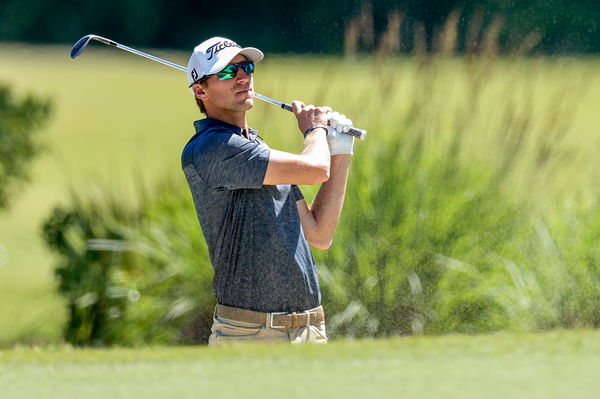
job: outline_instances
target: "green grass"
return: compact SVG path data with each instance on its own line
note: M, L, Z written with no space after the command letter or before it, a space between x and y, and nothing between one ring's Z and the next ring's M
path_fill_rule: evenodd
M56 293L52 269L54 260L39 238L40 223L56 204L68 202L70 189L82 190L98 184L126 194L140 175L149 180L164 177L183 179L179 163L180 150L192 133L191 123L199 115L186 85L185 74L125 53L93 44L80 59L73 61L68 56L69 48L65 46L40 47L2 44L0 48L0 80L7 82L19 93L33 92L51 97L55 102L55 114L44 135L49 151L34 163L31 181L8 211L0 214L0 243L8 251L8 261L0 264L0 347L17 342L45 343L59 342L65 316L62 301ZM571 194L578 201L590 201L597 197L597 172L600 167L595 151L600 143L596 110L600 95L600 59L541 59L499 60L489 65L482 108L471 111L474 120L464 137L470 143L464 162L495 162L495 138L489 136L490 126L499 131L493 112L498 100L508 96L523 110L543 116L554 103L562 101L573 110L567 114L573 119L560 146L570 157L555 174L539 176L536 187L543 186L545 191L529 191L535 165L525 163L516 170L508 188L515 196L540 198L540 207L555 203L554 196ZM392 114L405 112L419 77L419 63L413 59L401 59L377 64L366 60L346 64L335 58L321 58L318 63L306 58L269 56L261 65L255 77L257 92L284 100L301 99L309 103L328 104L352 117L356 125L370 130L369 147L374 155L378 138L394 130ZM446 60L431 82L433 110L440 110L442 116L420 125L435 133L429 139L442 141L452 135L456 106L466 96L470 72L461 60ZM273 147L285 150L298 150L301 145L292 115L258 102L249 116L251 125L260 129L262 137ZM150 50L155 54L185 65L188 54ZM534 130L542 136L549 130L542 124ZM367 143L356 143L356 152L367 147Z
M7 399L34 398L44 399L74 397L99 398L159 398L236 397L257 398L282 396L288 398L512 398L596 398L600 393L600 380L596 377L600 365L600 331L558 331L544 334L505 334L474 336L416 337L387 340L334 342L326 346L245 345L214 348L198 347L123 349L22 348L0 351L0 397Z

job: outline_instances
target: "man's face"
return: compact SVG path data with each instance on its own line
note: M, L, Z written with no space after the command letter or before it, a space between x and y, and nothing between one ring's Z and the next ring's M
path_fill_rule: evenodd
M219 112L241 112L249 110L253 105L253 100L254 96L252 75L246 74L240 67L235 77L227 80L220 80L217 75L211 76L203 87L204 94L202 97L203 102L208 114ZM238 55L230 61L230 64L242 62L247 59L242 55Z

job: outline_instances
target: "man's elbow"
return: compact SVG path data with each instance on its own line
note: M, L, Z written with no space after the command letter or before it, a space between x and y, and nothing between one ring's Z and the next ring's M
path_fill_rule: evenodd
M324 239L318 240L319 239L315 240L311 240L309 241L309 245L313 248L320 250L326 250L330 248L332 244L332 239L328 240Z
M310 181L309 185L315 185L323 183L329 180L330 174L330 166L327 162L327 164L319 164L311 166Z

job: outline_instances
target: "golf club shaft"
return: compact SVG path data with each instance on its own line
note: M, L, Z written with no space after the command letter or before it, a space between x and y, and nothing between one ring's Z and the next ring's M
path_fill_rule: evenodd
M92 39L107 45L115 47L134 54L160 63L182 71L187 72L187 68L182 66L160 58L126 46L109 39L95 35L87 35L80 39L73 47L71 51L71 57L75 58L82 53L85 47ZM277 106L287 111L293 112L293 110L291 105L268 97L255 92L255 97L263 101ZM346 133L362 140L366 137L367 131L353 127Z
M185 72L187 72L186 68L182 66L160 58L129 47L118 43L111 40L105 39L107 40L98 40L105 44L110 45L129 52L146 58L163 64Z
M292 106L290 104L284 103L266 96L256 93L255 92L255 97L258 98L263 101L279 107L287 111L293 112Z

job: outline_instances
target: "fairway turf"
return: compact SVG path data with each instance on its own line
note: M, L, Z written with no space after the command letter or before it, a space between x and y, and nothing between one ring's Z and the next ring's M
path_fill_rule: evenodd
M600 380L596 377L600 366L600 331L559 331L539 334L504 334L477 336L416 337L376 341L338 341L325 346L257 345L242 345L216 348L200 347L121 349L22 348L0 351L0 397L7 399L33 398L42 399L83 397L88 398L196 398L200 397L245 398L281 397L290 398L469 398L596 398L600 393Z

